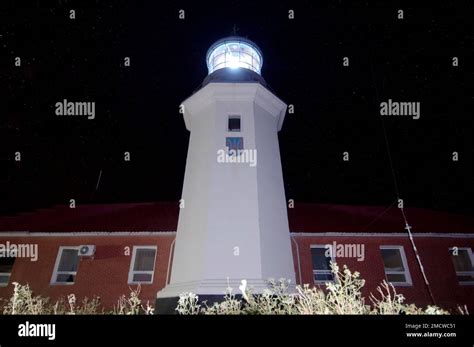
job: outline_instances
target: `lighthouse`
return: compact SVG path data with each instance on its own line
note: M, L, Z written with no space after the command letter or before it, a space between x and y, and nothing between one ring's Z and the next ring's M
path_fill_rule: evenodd
M217 41L209 48L206 58L208 74L199 89L182 103L185 125L190 134L178 224L169 283L157 295L157 312L163 311L166 306L172 307L181 293L190 292L210 301L223 296L229 286L236 292L243 279L256 295L268 287L268 279L288 279L294 284L295 278L278 139L278 132L282 127L287 105L270 91L261 74L264 55L255 43L245 38L232 36Z

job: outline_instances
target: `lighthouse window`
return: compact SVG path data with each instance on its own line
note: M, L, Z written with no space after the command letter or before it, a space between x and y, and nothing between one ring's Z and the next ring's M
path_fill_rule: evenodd
M332 248L328 248L324 245L311 245L311 251L313 270L314 283L323 283L330 282L334 281L334 277L331 268L331 261L335 261L332 252Z
M229 116L228 121L228 131L231 132L240 132L241 130L241 121L240 116Z
M229 152L230 153L233 153L238 155L240 150L243 150L243 138L241 137L227 137L226 140L226 146ZM232 152L229 151L234 151Z
M146 283L150 284L153 282L153 278L155 266L156 254L157 248L154 246L138 246L133 248L133 252L129 275L128 284Z
M403 247L401 246L380 246L387 282L388 282L394 285L412 285L411 280Z

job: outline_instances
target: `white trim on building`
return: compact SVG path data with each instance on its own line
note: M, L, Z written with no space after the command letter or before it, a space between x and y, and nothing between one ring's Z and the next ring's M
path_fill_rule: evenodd
M1 232L0 230L0 237L55 237L66 236L70 237L93 236L171 236L176 235L176 231L113 231L109 232L105 231L86 231L64 232L41 232L19 231L9 231ZM341 232L290 232L290 237L322 237L324 236L333 237L407 237L407 233L375 233ZM425 237L448 238L474 238L474 229L472 234L468 233L412 233L413 237Z
M40 232L18 231L10 231L6 232L0 232L0 238L3 237L60 237L64 236L69 237L109 236L174 236L176 233L176 231L119 231L115 232L95 231L88 231L80 232L82 231L72 232Z
M408 233L375 233L341 232L320 232L316 233L304 232L293 232L289 234L292 236L305 237L321 237L325 236L330 237L407 237ZM472 234L468 233L412 233L413 237L426 237L449 238L474 238L474 229Z

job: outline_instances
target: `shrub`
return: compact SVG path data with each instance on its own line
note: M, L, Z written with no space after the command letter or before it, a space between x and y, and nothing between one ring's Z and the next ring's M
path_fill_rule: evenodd
M34 296L28 284L24 285L14 282L13 287L14 285L13 294L11 297L3 307L3 314L9 314L13 315L22 314L29 314L33 315L44 314L48 314L51 312L51 308L49 304L49 299L38 296Z
M449 314L449 312L436 306L428 306L424 309L418 307L413 304L404 304L405 299L402 294L398 294L393 286L384 281L377 289L377 295L370 294L371 305L366 303L361 291L365 283L358 272L352 272L345 266L340 270L336 263L332 263L331 268L335 281L326 283L326 291L316 287L311 287L307 284L296 287L294 293L289 291L290 285L289 281L283 279L269 281L270 286L259 295L253 295L247 287L247 283L244 279L239 288L242 294L242 299L238 300L232 292L232 288L227 288L223 301L209 306L205 302L200 306L198 296L192 293L181 294L176 311L180 314L272 314L278 315L283 314L287 315L300 314ZM460 313L467 313L467 310L460 309Z
M200 303L198 295L191 293L184 293L180 296L176 312L183 315L195 315L199 314L214 315L238 315L259 314L284 315L309 314L449 314L449 312L436 306L428 306L422 309L413 304L406 304L404 296L398 293L392 285L384 281L378 286L375 294L369 294L370 304L366 303L361 291L365 283L358 272L352 272L345 266L340 270L336 263L332 263L331 268L335 281L327 284L325 290L307 284L290 289L290 281L283 279L275 280L269 279L269 288L264 290L260 295L253 295L251 288L247 288L247 283L244 279L239 287L242 299L237 297L229 286L226 290L223 300L209 305L205 302ZM101 306L100 297L84 298L78 305L75 294L69 294L66 298L62 297L52 305L49 298L33 294L28 284L24 285L14 282L12 296L8 299L3 301L1 312L6 315L27 314L37 315L42 314L64 315L99 314L133 315L154 313L154 308L147 302L144 306L140 297L140 285L135 289L130 288L129 296L122 295L118 300L112 311L105 311ZM460 314L469 314L466 306L457 308Z
M122 295L118 300L117 305L111 312L105 312L101 306L100 297L94 297L90 299L86 297L78 305L75 294L69 294L67 298L61 297L53 304L50 303L50 299L38 295L35 296L28 284L24 285L14 282L13 294L10 299L4 300L1 312L5 315L30 314L31 315L71 315L94 314L111 314L124 315L147 314L153 314L154 308L147 302L144 307L139 297L140 289L139 285L135 290L130 289L129 297Z
M143 306L140 298L139 297L141 287L139 284L135 290L130 288L129 298L123 295L118 299L117 304L113 309L112 314L121 315L130 315L147 314L149 315L154 313L154 308L150 305L148 300L145 307Z

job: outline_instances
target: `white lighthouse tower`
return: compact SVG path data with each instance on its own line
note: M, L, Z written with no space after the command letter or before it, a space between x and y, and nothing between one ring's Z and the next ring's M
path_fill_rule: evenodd
M263 62L262 53L255 43L242 37L228 37L214 43L208 51L206 59L209 73L199 90L183 102L185 126L190 132L190 137L182 195L184 206L180 211L170 281L164 289L158 293L157 308L161 312L160 305L173 302L182 292L193 292L201 297L222 296L229 285L236 291L244 278L256 294L268 287L268 278L287 278L294 284L295 279L277 132L281 129L287 106L267 88L264 80L260 75Z

